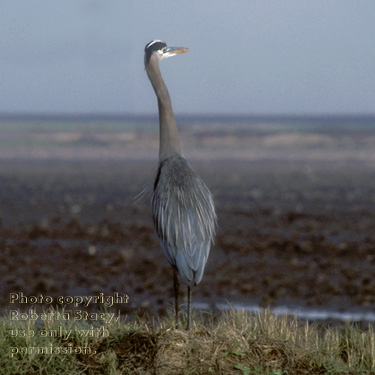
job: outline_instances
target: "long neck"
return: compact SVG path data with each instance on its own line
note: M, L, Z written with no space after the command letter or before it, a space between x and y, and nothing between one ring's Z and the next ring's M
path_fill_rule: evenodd
M161 75L159 67L157 56L151 56L150 60L146 67L147 73L156 94L158 100L160 135L159 159L160 161L176 153L181 154L181 147L176 124L173 112L170 96L167 88Z

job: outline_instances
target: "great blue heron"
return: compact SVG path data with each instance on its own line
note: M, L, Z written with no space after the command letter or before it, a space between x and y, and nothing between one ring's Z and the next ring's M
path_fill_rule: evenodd
M162 40L153 40L145 46L145 68L158 100L160 135L159 166L153 192L152 203L154 226L160 241L164 253L174 270L175 313L176 327L178 322L178 304L179 286L178 275L187 286L188 300L188 320L187 327L189 331L191 324L191 295L192 287L197 285L202 279L210 248L215 232L216 217L212 195L206 185L182 155L179 138L169 93L159 70L159 63L162 59L189 51L185 48L168 47Z

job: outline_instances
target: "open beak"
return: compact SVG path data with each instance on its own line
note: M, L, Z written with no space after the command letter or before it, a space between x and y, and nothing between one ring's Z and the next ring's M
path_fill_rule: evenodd
M168 47L166 51L164 52L163 57L166 58L177 55L178 54L184 53L189 51L189 49L184 47Z

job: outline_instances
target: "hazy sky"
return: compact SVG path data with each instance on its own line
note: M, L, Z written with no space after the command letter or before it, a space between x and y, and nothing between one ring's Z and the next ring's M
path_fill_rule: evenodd
M157 111L156 100L143 66L144 45L154 39L164 39L168 45L190 47L190 52L161 62L161 69L172 97L175 113L234 114L375 113L375 0L204 0L200 1L132 0L10 0L0 2L0 112L79 112L150 114Z

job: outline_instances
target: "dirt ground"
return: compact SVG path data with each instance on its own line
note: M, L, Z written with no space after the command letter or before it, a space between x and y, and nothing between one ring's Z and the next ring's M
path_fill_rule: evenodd
M192 164L213 192L217 209L218 221L217 236L208 261L203 281L193 291L194 302L257 304L262 306L277 305L322 306L339 310L353 308L375 310L375 165L361 160L282 159L242 160L224 158L216 161L192 160ZM118 160L48 160L36 159L0 159L0 289L0 306L3 312L15 307L24 309L30 305L9 304L9 294L22 292L26 296L78 296L120 293L130 296L129 303L117 306L123 315L146 312L163 316L173 303L172 270L164 256L153 228L150 203L152 185L157 166L156 161ZM137 195L145 189L145 194L138 200ZM180 292L186 298L185 287Z

